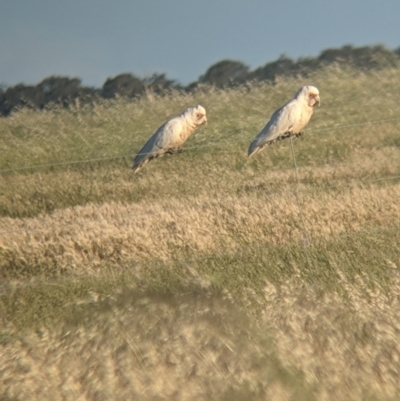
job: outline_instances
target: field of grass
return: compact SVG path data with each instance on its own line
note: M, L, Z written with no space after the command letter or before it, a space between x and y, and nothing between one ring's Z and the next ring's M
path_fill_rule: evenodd
M205 87L192 94L173 93L165 97L150 97L135 101L120 99L89 107L77 105L69 110L52 108L41 112L23 110L0 122L0 400L285 400L397 400L400 396L400 92L400 69L363 73L357 71L328 68L309 77L249 85L225 91ZM246 157L248 145L272 113L304 84L313 84L320 89L322 104L315 112L302 138L278 142L251 159ZM196 132L184 146L185 152L152 161L135 176L130 169L132 157L162 121L197 103L206 107L209 124Z

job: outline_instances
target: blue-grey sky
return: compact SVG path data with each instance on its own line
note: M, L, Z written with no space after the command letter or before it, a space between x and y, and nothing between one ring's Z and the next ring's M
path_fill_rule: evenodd
M144 77L156 72L166 73L168 78L187 84L197 79L214 63L226 58L243 62L253 69L276 59L282 54L295 58L306 56L316 56L324 49L350 44L355 46L381 44L393 49L400 46L400 0L205 0L0 0L0 83L11 85L18 83L34 84L51 75L61 75L81 78L84 85L100 87L108 77L112 77L124 72L130 72L140 77Z

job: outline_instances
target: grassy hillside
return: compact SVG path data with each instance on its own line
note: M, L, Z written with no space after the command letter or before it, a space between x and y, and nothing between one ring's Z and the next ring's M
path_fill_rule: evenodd
M273 85L262 83L224 91L205 87L185 96L177 93L130 102L122 99L68 110L54 108L39 113L25 110L0 120L0 298L2 326L0 330L0 399L83 400L190 400L314 400L396 400L399 395L400 349L398 342L400 327L400 108L400 70L386 70L368 73L328 68L307 79L285 79ZM278 142L251 159L246 158L247 146L275 109L292 96L302 84L313 84L320 89L322 105L314 114L303 138ZM183 153L156 159L134 176L130 168L132 157L156 128L168 118L197 103L206 107L209 123L188 140Z

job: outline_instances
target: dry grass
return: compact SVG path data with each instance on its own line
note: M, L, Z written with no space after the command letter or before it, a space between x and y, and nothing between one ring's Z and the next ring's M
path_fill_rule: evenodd
M16 335L3 351L3 365L0 369L4 381L10 383L8 395L11 399L72 400L110 399L115 400L137 399L150 400L162 399L199 400L219 399L223 400L257 398L261 399L269 392L272 400L289 400L294 393L301 400L312 400L311 392L302 381L300 373L283 367L274 353L271 339L243 314L227 303L214 298L186 296L175 297L146 296L136 299L130 295L126 294L119 299L120 305L113 307L113 311L94 311L89 315L80 316L78 327L70 322L53 330L43 329L25 336Z
M307 81L296 78L272 85L260 84L223 92L204 87L196 93L128 102L121 99L90 108L54 109L39 113L23 111L0 121L0 187L0 266L3 283L0 288L1 319L5 322L0 332L0 399L103 400L135 399L302 400L394 400L399 398L400 349L397 340L400 328L400 250L400 209L399 70L385 70L378 74L330 69L318 72ZM245 156L248 144L271 113L304 83L314 84L321 90L322 106L315 112L305 136L293 142L298 168L297 182L289 140L276 144L249 161ZM188 141L185 153L153 161L134 177L130 170L130 157L158 125L187 106L199 103L207 108L209 124ZM101 158L105 160L68 164L73 161Z
M168 262L204 254L211 255L236 251L246 248L275 245L284 246L306 239L325 239L346 233L352 233L370 228L400 227L400 205L392 200L400 198L400 184L393 184L387 187L371 189L349 188L340 193L318 192L305 195L301 209L304 225L299 215L299 210L294 190L265 196L249 191L247 195L229 196L216 194L213 199L205 196L189 197L182 200L174 198L165 200L132 204L109 203L98 206L89 205L70 208L34 218L17 219L5 218L0 219L2 228L9 233L0 240L2 256L0 267L6 276L14 277L46 273L52 275L67 272L83 275L101 269L106 265L118 269L125 265L142 265L156 260Z
M368 286L369 279L363 271L351 282L337 269L340 280L346 289L348 296L346 301L336 294L319 293L306 286L293 285L292 280L278 288L271 285L266 285L263 318L274 330L276 346L284 364L289 363L300 369L305 375L306 382L319 386L318 400L331 400L398 399L400 388L398 380L400 364L400 349L398 338L400 331L399 309L400 282L399 265L392 264L390 276L391 290L388 294L377 289L371 290Z
M400 331L400 278L398 265L391 263L390 270L391 291L369 288L369 277L361 272L354 280L349 280L337 270L341 282L347 291L347 298L336 293L320 291L304 281L299 273L283 284L276 286L267 282L257 299L263 311L255 319L217 296L209 295L212 291L206 289L189 295L148 294L140 295L134 290L114 291L111 296L103 298L97 293L89 293L80 302L86 306L81 313L75 313L50 328L44 325L34 330L17 331L12 325L8 327L0 348L2 363L0 373L8 399L79 400L107 399L120 400L131 398L147 400L163 399L278 400L392 400L398 399L400 352L398 338Z

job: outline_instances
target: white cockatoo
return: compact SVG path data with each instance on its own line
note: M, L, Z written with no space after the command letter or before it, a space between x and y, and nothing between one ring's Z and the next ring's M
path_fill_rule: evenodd
M248 152L249 157L259 152L264 146L269 145L277 141L294 136L298 137L303 134L302 130L308 123L313 113L314 107L320 104L320 98L318 89L313 86L302 86L298 91L293 99L288 102L278 110L274 112L269 121L252 142L249 147Z
M182 151L181 147L191 134L199 127L207 122L206 113L205 108L198 104L196 107L188 108L181 114L172 118L158 128L135 157L133 163L133 169L135 173L151 160L162 156L167 153L171 154Z

